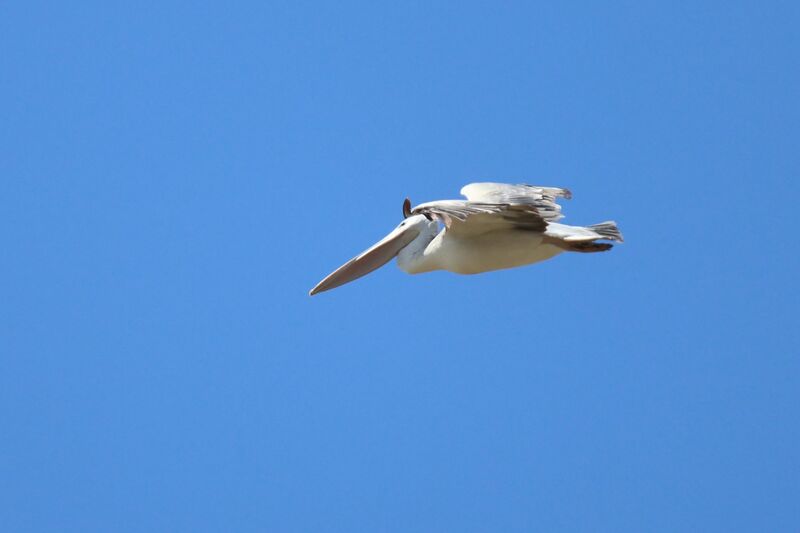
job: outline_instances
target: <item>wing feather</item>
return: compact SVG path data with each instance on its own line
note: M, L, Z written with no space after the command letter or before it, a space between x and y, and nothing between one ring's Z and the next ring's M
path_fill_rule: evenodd
M504 204L533 206L546 222L555 222L564 217L561 213L561 206L556 203L557 198L570 199L572 195L568 189L562 188L537 186L524 184L508 184L489 182L479 182L466 185L461 190L461 194L466 197L468 201Z
M468 200L447 200L423 203L410 211L415 214L422 214L442 222L449 230L463 234L479 234L500 229L513 228L544 232L549 222L553 222L562 218L556 198L561 197L570 198L570 192L565 189L524 185L511 185L496 183L473 183L462 188L461 192Z

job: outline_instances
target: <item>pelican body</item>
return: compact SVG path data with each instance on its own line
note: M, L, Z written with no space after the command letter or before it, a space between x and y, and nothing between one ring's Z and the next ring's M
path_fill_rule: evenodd
M382 240L349 261L325 278L310 291L310 295L334 288L354 280L380 267L396 256L399 268L410 274L444 270L460 274L474 274L532 264L549 259L563 252L601 252L611 249L612 245L603 240L622 242L623 238L614 221L584 227L559 224L561 207L555 202L558 197L569 199L572 195L567 189L495 183L473 183L462 188L461 193L468 200L445 200L421 204L413 208L407 198L403 205L404 220Z

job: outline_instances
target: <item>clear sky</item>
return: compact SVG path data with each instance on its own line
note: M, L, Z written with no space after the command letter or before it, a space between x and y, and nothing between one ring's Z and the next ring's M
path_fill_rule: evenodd
M4 531L273 531L277 532L800 531L800 342L797 227L800 166L800 9L796 2L484 2L11 2L0 4L0 477L0 522ZM306 292L325 275L397 225L406 195L416 203L455 197L463 184L480 179L570 187L565 224L618 220L627 240L607 254L572 254L526 268L467 277L442 272L408 277L392 264L361 280L310 299Z

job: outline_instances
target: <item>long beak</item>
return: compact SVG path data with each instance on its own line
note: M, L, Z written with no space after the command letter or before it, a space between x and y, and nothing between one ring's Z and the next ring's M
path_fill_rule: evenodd
M406 246L418 236L419 231L411 226L403 228L397 228L380 241L340 267L317 284L308 294L312 296L320 292L335 288L361 277L377 269L385 264L398 254L400 250Z

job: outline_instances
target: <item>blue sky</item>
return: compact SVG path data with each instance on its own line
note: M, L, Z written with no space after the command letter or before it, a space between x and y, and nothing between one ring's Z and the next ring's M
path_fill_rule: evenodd
M800 527L800 347L796 237L800 131L799 8L792 2L471 3L145 2L7 2L0 6L0 225L2 292L0 312L0 520L7 531L797 531ZM463 184L478 180L527 182L572 188L566 224L618 220L627 240L608 254L566 255L532 267L468 277L444 273L407 276L392 265L345 287L309 299L307 292L319 279L399 223L403 197L419 202L455 197Z

